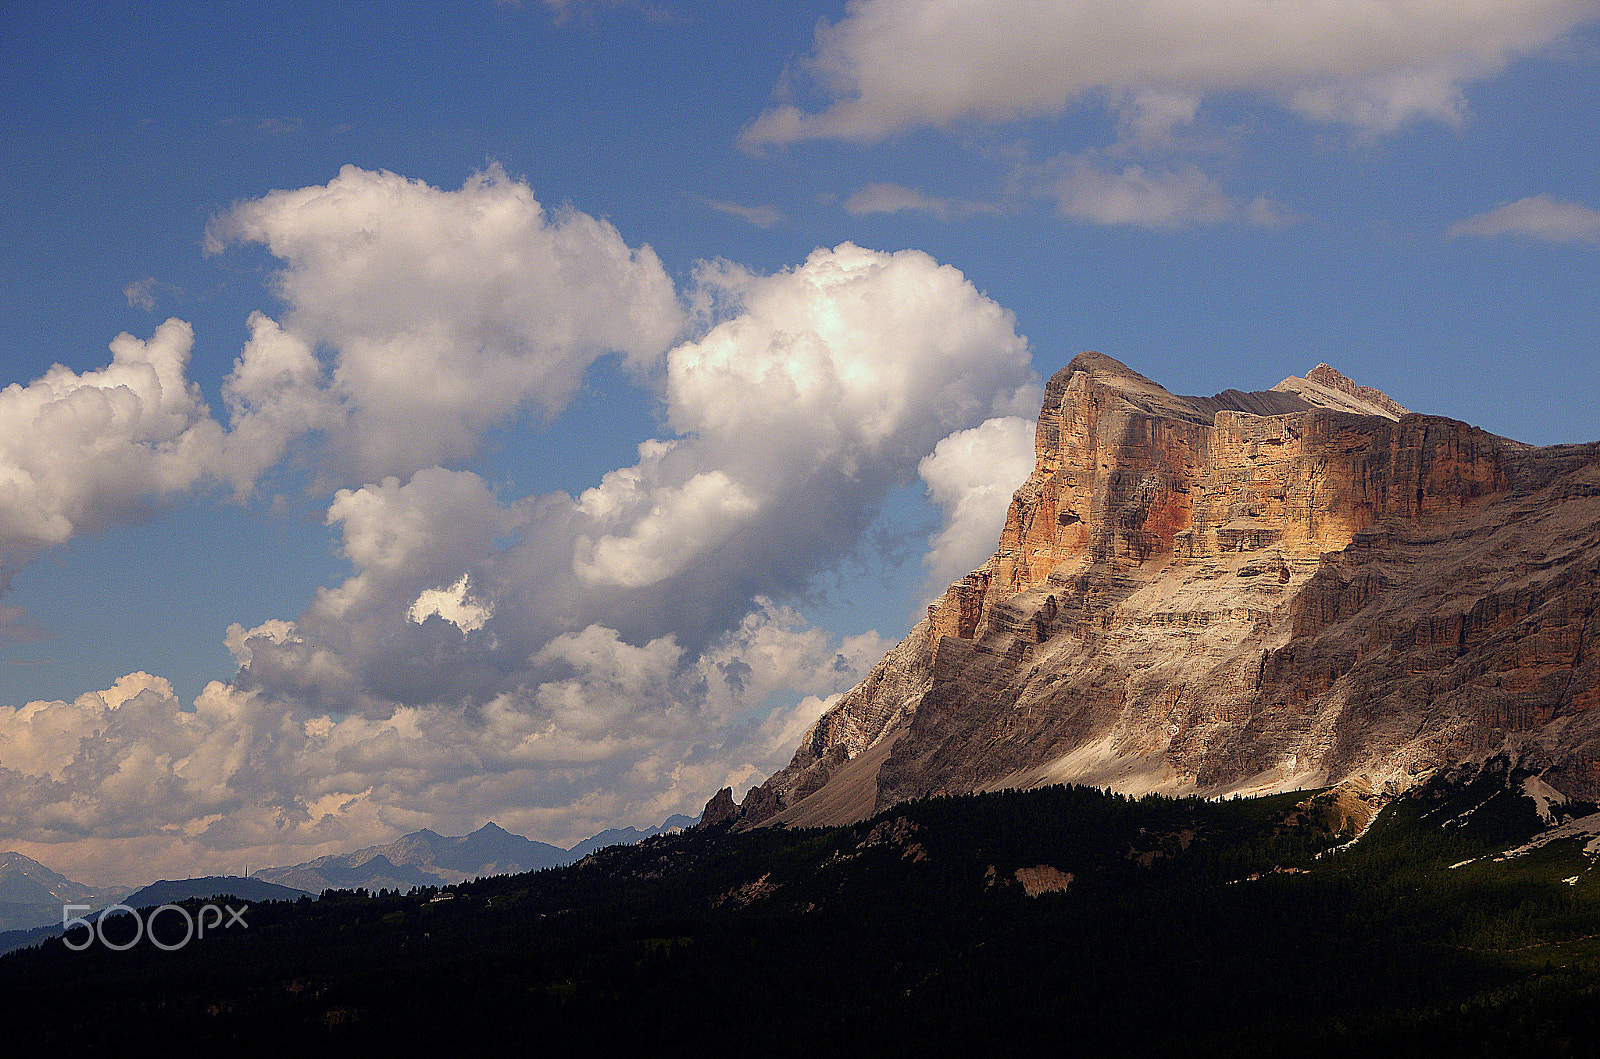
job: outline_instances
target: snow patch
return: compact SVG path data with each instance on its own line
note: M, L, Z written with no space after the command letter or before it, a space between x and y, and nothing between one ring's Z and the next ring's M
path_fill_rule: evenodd
M1464 826L1466 819L1480 809L1496 796L1492 794L1487 798L1456 816L1445 820L1441 826L1445 827L1456 826Z
M1564 839L1589 838L1583 849L1585 856L1600 856L1600 812L1572 820L1539 834L1523 845L1505 852L1494 858L1498 862L1521 856L1547 845L1551 842Z

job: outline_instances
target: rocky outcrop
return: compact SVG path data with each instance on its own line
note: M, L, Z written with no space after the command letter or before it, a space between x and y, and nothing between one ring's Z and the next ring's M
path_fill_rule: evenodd
M1064 891L1068 889L1074 880L1073 872L1064 873L1048 865L1018 868L1014 874L1015 881L1022 886L1027 897L1034 898L1044 894Z
M734 801L732 789L725 787L718 791L704 808L699 824L708 827L719 825L736 819L739 815L739 807Z
M1407 410L1380 391L1370 387L1360 386L1327 364L1320 363L1302 379L1293 377L1278 384L1273 390L1302 394L1312 403L1323 407L1369 414L1377 414L1397 419L1407 414Z
M931 605L927 618L806 735L791 764L745 798L739 822L841 823L914 796L1074 781L1134 792L1259 792L1325 786L1349 780L1394 792L1436 768L1509 753L1569 795L1600 796L1600 622L1600 445L1534 449L1450 419L1409 413L1379 391L1359 386L1324 364L1269 391L1180 398L1107 356L1083 353L1049 382L1036 433L1036 470L1016 492L995 554Z

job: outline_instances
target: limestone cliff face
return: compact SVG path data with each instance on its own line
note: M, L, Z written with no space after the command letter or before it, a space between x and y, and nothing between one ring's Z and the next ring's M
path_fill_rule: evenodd
M1220 793L1301 788L1355 779L1395 791L1435 768L1509 751L1572 795L1600 796L1600 587L1600 445L1532 449L1449 419L1408 413L1381 392L1358 386L1326 365L1265 392L1179 398L1111 358L1083 353L1049 382L1036 433L1036 470L1016 492L994 557L950 588L906 639L807 733L791 764L745 798L740 822L844 823L911 796L1071 781L1137 791Z

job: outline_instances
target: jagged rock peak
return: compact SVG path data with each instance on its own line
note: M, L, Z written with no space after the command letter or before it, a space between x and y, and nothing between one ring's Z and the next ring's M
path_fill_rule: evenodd
M1360 385L1328 364L1320 363L1304 377L1290 377L1279 383L1273 390L1297 394L1310 403L1324 407L1367 414L1374 414L1397 420L1410 412L1379 389Z
M1354 381L1325 362L1319 362L1316 367L1305 376L1306 379L1351 394L1357 394L1360 388Z
M1092 351L1082 352L1052 378L1047 389L1047 407L1059 404L1080 372L1084 375L1077 385L1113 390L1148 412L1209 424L1218 411L1241 411L1256 415L1277 415L1317 408L1381 416L1396 420L1409 413L1407 409L1376 388L1360 385L1328 364L1320 363L1304 377L1291 376L1267 391L1244 392L1232 388L1210 396L1179 396L1114 358Z
M1088 351L1079 354L1063 369L1053 377L1047 387L1046 407L1059 406L1064 394L1074 388L1103 388L1117 392L1142 407L1164 414L1190 415L1196 411L1188 399L1176 396L1164 387L1111 357L1096 352Z
M725 786L712 798L703 811L699 826L711 827L738 818L738 811L731 788Z

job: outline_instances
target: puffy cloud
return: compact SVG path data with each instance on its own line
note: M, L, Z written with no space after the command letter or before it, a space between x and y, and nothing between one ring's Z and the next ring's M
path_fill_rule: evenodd
M1012 314L980 293L959 271L917 251L882 253L847 244L813 252L802 266L770 276L758 276L728 264L703 268L698 277L700 303L728 307L723 318L700 339L677 346L668 355L668 408L670 424L682 433L714 440L720 451L753 459L788 458L784 439L810 442L806 460L842 455L855 473L870 462L904 460L965 421L1038 400L1026 341L1015 334Z
M1164 97L1175 100L1247 91L1281 101L1306 117L1383 133L1415 119L1459 122L1464 114L1463 85L1494 74L1516 58L1538 52L1597 15L1592 0L1308 0L1298 3L1217 3L1200 0L983 0L856 0L837 23L821 23L806 69L828 103L814 112L786 103L763 112L744 133L747 146L780 145L810 138L876 139L917 126L941 127L968 120L1001 121L1059 113L1084 98Z
M397 703L480 701L513 681L533 643L552 634L551 618L536 607L522 610L502 605L501 591L517 592L497 570L506 538L514 539L532 516L528 504L502 504L480 475L434 467L422 470L403 483L395 477L355 490L339 490L330 505L326 522L340 529L341 549L357 571L339 586L319 590L310 608L285 633L248 639L249 657L241 657L240 686L266 688L338 709L385 715ZM416 622L417 609L440 584L455 585L465 575L473 594L439 612L477 625L469 630L458 622ZM507 616L513 636L507 640L497 631L507 626L495 618ZM463 635L485 628L487 635Z
M575 500L561 494L503 503L477 474L435 468L336 494L328 514L356 571L342 584L322 591L288 634L245 636L240 686L281 689L334 708L381 716L395 704L480 703L547 681L560 660L544 649L557 638L596 625L637 646L669 638L693 660L754 612L757 597L795 598L853 550L889 490L909 480L940 438L1000 414L1034 413L1040 396L1027 349L1009 314L977 291L960 273L918 252L880 253L845 244L784 272L762 277L725 265L703 269L695 291L703 335L668 352L664 376L666 413L679 438L641 443L638 463L609 473ZM456 583L468 574L474 601L492 611L470 637L445 622L414 621L422 595Z
M1511 235L1542 242L1561 243L1600 243L1600 211L1574 202L1558 199L1545 193L1502 204L1493 209L1452 224L1447 233L1450 238Z
M234 206L209 224L205 246L214 253L233 243L260 243L284 263L274 282L288 309L281 335L257 321L233 391L243 409L287 427L336 417L343 425L327 442L338 450L341 477L368 481L474 455L487 431L527 407L549 416L563 408L596 358L620 352L634 368L649 368L679 331L682 319L672 283L649 247L629 248L612 225L572 209L547 212L526 185L493 166L451 192L390 173L346 167L329 184L273 193ZM308 375L304 356L285 350L286 341L333 351L329 375ZM254 384L272 369L287 371L285 397Z
M665 721L673 699L671 682L684 651L669 637L661 637L639 648L621 641L616 631L594 624L577 633L557 636L535 656L535 663L559 663L575 671L574 677L543 683L534 694L535 702L546 711L557 731L590 739L604 735L634 737L651 734L641 720Z
M1035 469L1035 422L1019 417L994 418L973 429L955 432L939 442L932 453L921 461L918 469L931 497L945 512L945 526L935 538L924 561L930 571L930 586L935 592L979 566L994 552L1013 494Z
M641 465L628 474L609 473L601 486L584 492L578 507L586 514L603 519L625 507L638 512L623 531L606 534L596 541L585 534L576 543L573 568L584 580L633 587L650 585L681 572L685 566L738 530L742 522L759 512L761 505L721 470L698 472L678 486L645 483Z
M510 626L500 622L506 580L496 567L505 560L505 547L532 518L535 504L502 504L487 483L475 473L428 467L404 483L392 476L377 484L335 494L326 521L339 530L342 551L356 569L341 585L318 589L310 607L294 621L269 621L253 629L230 626L227 643L240 667L234 686L268 691L328 709L385 716L399 703L481 701L514 682L531 649L558 630L563 615L546 613L537 602L510 606ZM509 590L515 597L524 588L512 579Z
M295 622L272 619L248 630L238 623L229 624L223 641L241 670L234 683L238 688L271 687L277 694L294 696L308 702L330 701L339 704L353 702L359 683L346 659L332 647L303 636Z
M141 515L203 481L228 482L241 497L298 445L323 468L323 486L368 483L476 454L488 430L529 408L549 416L561 410L596 357L616 351L641 375L654 368L684 321L672 282L649 247L629 248L611 225L570 209L547 213L525 185L493 167L450 192L388 173L346 167L334 181L238 204L208 225L207 249L214 252L233 242L260 242L284 262L274 281L289 310L282 322L254 312L248 341L222 388L231 420L226 433L185 375L194 337L188 323L170 318L146 342L124 333L111 342L112 364L80 375L58 364L38 380L0 390L0 592L26 561L78 534ZM151 308L159 282L147 276L127 286L129 304Z
M436 705L396 707L385 717L331 714L263 691L210 683L190 711L181 709L167 681L141 672L120 678L112 688L67 700L0 708L0 833L9 845L73 875L147 881L151 873L214 873L218 862L290 863L374 843L426 825L466 831L493 817L511 829L567 844L620 821L655 822L674 812L696 813L710 789L762 779L786 760L799 733L874 663L885 645L868 635L831 647L828 638L786 609L763 601L744 623L693 660L667 636L636 647L601 625L553 638L542 654L559 673L466 710ZM287 622L229 637L235 649L293 634ZM800 702L774 710L767 700L776 691L804 694Z
M0 825L12 837L48 832L82 836L100 834L114 837L155 832L178 827L197 816L238 806L238 795L228 786L233 767L218 767L226 756L220 744L203 749L209 730L207 715L180 711L169 682L142 672L120 677L111 689L86 694L71 702L35 702L19 708L0 708L0 784L7 790Z
M0 391L0 591L7 587L18 568L36 555L79 534L146 513L154 502L185 492L212 473L222 449L224 432L185 373L193 343L193 330L182 320L168 319L146 342L124 332L111 342L112 362L105 368L78 374L59 364L27 385L13 384Z
M455 625L464 633L481 629L492 615L492 607L473 598L469 593L469 575L464 574L457 582L445 588L423 590L406 613L410 621L420 624L430 616L437 616Z
M1028 351L1009 313L977 291L960 272L916 251L887 254L847 244L813 253L801 267L762 277L726 264L702 268L695 297L710 325L703 335L668 352L666 376L667 415L682 440L643 446L640 464L611 474L578 503L597 531L580 536L573 565L590 586L660 586L656 606L669 609L685 645L699 645L747 612L753 594L786 595L803 590L813 577L851 551L890 487L910 479L918 462L942 436L1000 414L1035 411L1039 397Z
M218 469L242 496L249 493L260 474L280 463L293 443L314 431L334 432L342 423L344 412L328 392L323 367L307 340L284 330L277 322L259 311L248 316L250 337L223 386L223 395L230 413L230 429Z
M956 271L919 252L882 253L844 244L770 276L719 263L700 270L692 293L698 337L669 349L656 374L673 438L644 442L635 465L614 471L584 494L505 499L477 473L431 466L334 492L326 515L353 570L294 619L230 626L225 640L240 669L230 684L214 683L185 711L162 681L134 674L106 692L0 712L0 836L52 865L69 867L91 847L167 871L214 871L216 856L287 863L423 827L472 829L486 819L551 840L576 840L607 826L694 811L717 786L749 786L785 763L803 729L869 670L887 645L873 633L840 642L773 600L798 598L856 547L886 496L934 453L930 481L946 482L961 433L997 417L1035 412L1040 389L1012 317ZM211 459L237 485L282 457L284 439L366 421L348 368L360 343L324 321L342 311L295 287L283 322L252 316L250 338L224 388L234 423L231 436L212 424ZM296 284L303 270L336 273L340 255L277 245ZM392 334L410 310L375 296L371 334ZM393 192L433 208L440 193L409 183ZM526 221L514 187L488 197ZM161 436L177 435L194 411L161 421ZM946 489L956 522L972 508ZM407 345L405 357L428 363L429 349ZM374 290L366 278L343 290Z
M433 467L418 472L404 483L391 475L379 484L338 491L328 509L327 524L341 526L342 552L363 571L378 576L400 572L429 582L490 550L494 539L515 529L524 517L520 509L501 506L485 481L474 473Z

